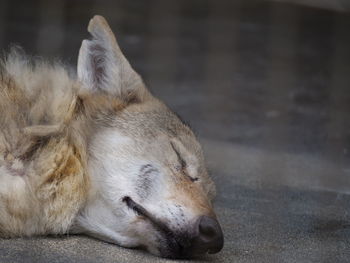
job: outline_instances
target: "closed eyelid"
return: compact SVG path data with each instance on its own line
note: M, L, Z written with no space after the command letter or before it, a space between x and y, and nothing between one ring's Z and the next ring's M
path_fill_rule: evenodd
M179 152L176 148L173 142L170 143L173 149L177 156L179 162L182 168L185 168L187 165L186 161L182 158Z
M193 182L200 180L198 179L200 178L190 176L186 170L187 165L186 161L182 158L179 152L176 148L173 142L170 143L173 149L177 156L179 162L181 166L182 172Z

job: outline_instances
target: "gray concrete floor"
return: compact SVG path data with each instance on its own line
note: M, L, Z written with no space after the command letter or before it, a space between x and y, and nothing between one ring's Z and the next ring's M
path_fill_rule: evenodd
M89 18L97 13L105 16L110 22L126 55L154 93L190 123L203 144L209 167L218 187L216 209L224 231L226 244L221 253L200 259L209 262L350 262L350 33L350 17L347 13L265 1L196 0L100 1L38 1L2 0L0 12L0 48L6 48L11 43L18 43L29 53L52 58L61 58L64 62L75 65L81 40L87 36L86 27ZM167 262L140 251L122 248L83 236L68 236L6 240L0 240L0 262Z

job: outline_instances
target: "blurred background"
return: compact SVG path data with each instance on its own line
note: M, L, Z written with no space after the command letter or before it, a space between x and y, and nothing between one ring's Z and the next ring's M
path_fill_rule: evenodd
M221 253L202 260L217 262L349 262L350 256L350 0L175 0L40 0L34 1L0 0L0 50L7 50L11 44L19 44L30 55L58 59L75 68L81 40L89 37L86 29L89 19L95 14L103 15L109 22L125 55L153 93L164 101L190 124L202 142L210 171L217 184L218 194L215 205L225 233L226 245ZM123 249L84 237L0 240L0 262L117 262L160 262L164 261L137 251Z

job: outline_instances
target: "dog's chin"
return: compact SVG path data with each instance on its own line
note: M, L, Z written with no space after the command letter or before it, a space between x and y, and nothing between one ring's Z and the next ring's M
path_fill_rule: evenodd
M166 246L161 246L159 247L158 248L159 253L158 255L163 258L174 259L187 259L191 257L184 255L181 253L181 249L180 247L170 246L172 247Z
M181 248L177 245L176 244L170 245L169 244L167 241L165 244L161 244L158 248L159 254L160 257L174 259L179 259L184 257L181 257Z
M161 233L163 234L163 236L159 242L159 244L157 250L159 251L158 256L165 258L174 259L187 259L196 258L201 255L196 253L195 252L195 251L191 249L190 240L187 235L188 234L184 234L166 233L167 234Z
M159 253L157 255L163 258L174 259L191 259L196 258L201 256L203 255L197 254L192 254L194 253L189 254L189 253L184 251L182 247L178 245L170 245L172 246L167 245L165 246L160 246L158 249Z

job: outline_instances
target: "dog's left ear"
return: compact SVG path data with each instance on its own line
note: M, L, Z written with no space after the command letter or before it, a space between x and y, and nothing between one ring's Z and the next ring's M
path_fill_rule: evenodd
M78 78L82 83L83 87L90 92L105 94L109 96L115 96L124 101L136 100L140 100L145 92L145 88L141 78L132 68L127 60L122 53L116 40L114 35L107 22L102 16L95 16L89 21L88 30L92 36L92 40L83 40L80 50L78 60Z

